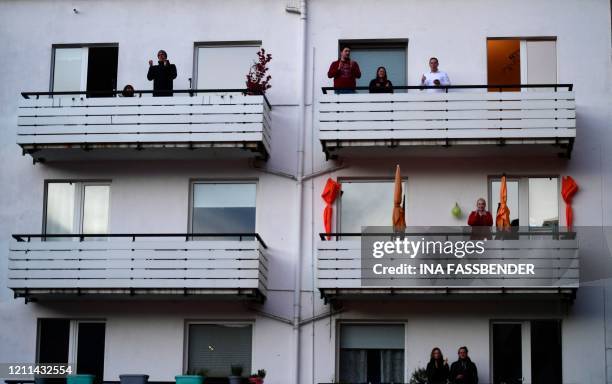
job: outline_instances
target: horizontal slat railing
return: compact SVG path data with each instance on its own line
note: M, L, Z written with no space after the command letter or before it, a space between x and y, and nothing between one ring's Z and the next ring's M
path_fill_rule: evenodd
M461 288L536 288L541 289L578 288L580 275L578 252L578 242L573 233L514 232L509 234L498 234L486 241L485 252L481 255L471 255L464 258L458 258L452 255L418 255L414 260L407 256L392 256L399 263L413 263L417 262L438 264L449 263L497 263L501 264L514 263L528 263L534 265L535 276L488 276L468 275L460 277L429 276L417 275L397 280L387 288L442 288L446 287ZM346 234L332 233L331 237L338 240L325 241L326 235L322 234L317 246L317 280L319 289L348 289L381 288L376 279L363 278L362 249L361 234L357 233ZM427 240L435 239L444 241L471 240L471 234L445 233L412 233L408 235L417 239L424 235ZM370 234L378 237L382 234Z
M398 92L405 89L408 93L380 94L368 94L360 93L338 94L326 92L334 88L323 88L324 94L319 97L318 112L319 136L325 147L333 148L355 145L358 141L382 142L386 140L403 141L453 140L457 143L467 140L505 140L509 143L538 142L544 140L549 144L559 141L566 143L576 137L575 100L571 85L521 85L521 92L487 92L488 86L450 86L444 93L421 91L421 87L397 87Z
M265 296L267 283L268 265L266 245L258 234L145 234L47 235L14 235L14 240L10 244L8 267L8 286L15 290L38 289L193 289L226 290L254 290Z
M63 145L67 148L89 145L88 149L99 145L111 148L137 144L139 148L146 148L148 144L156 146L168 143L175 145L182 143L193 147L204 146L233 146L239 148L249 144L266 158L270 150L270 106L264 95L247 95L229 90L179 90L174 97L110 97L88 98L84 92L25 93L19 105L18 118L17 143L27 151Z

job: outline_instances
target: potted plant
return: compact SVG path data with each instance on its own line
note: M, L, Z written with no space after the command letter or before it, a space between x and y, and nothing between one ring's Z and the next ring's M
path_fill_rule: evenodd
M251 374L248 379L250 384L263 384L266 373L265 369L260 369L255 373Z
M202 384L207 374L207 370L203 369L198 370L187 370L184 375L179 375L175 376L176 384Z
M413 372L410 379L409 384L426 384L428 380L427 377L426 369L424 368L416 368Z
M272 58L271 54L266 54L263 48L257 53L258 59L251 67L248 74L246 76L246 95L263 95L271 86L269 83L271 76L266 74L269 68L266 65L270 62Z
M240 384L242 380L243 367L240 365L231 365L231 374L228 378L229 380L229 384Z

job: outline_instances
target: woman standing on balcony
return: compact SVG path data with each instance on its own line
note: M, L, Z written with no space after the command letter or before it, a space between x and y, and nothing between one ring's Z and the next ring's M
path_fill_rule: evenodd
M438 347L432 349L429 363L427 364L426 373L429 384L446 384L449 376L449 368L447 359L444 358L441 351Z
M493 220L492 216L490 212L486 210L486 200L483 198L478 198L476 205L476 210L471 212L468 219L468 225L472 227L472 231L471 240L482 240L491 238L491 227L493 224Z
M382 67L378 67L376 74L376 78L372 80L369 85L369 93L393 93L393 86L391 82L387 78L387 73L385 67L381 66Z

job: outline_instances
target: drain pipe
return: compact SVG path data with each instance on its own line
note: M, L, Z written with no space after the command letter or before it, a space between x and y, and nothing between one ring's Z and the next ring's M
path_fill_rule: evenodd
M306 78L307 57L306 53L307 27L306 0L301 0L299 5L300 23L300 61L299 74L300 78L299 85L299 107L297 141L297 167L296 218L297 222L295 235L296 233L297 250L294 271L293 338L294 355L293 374L293 383L298 384L300 380L300 326L301 304L302 250L303 240L302 228L303 212L302 206L303 202L304 150L304 146L306 110Z

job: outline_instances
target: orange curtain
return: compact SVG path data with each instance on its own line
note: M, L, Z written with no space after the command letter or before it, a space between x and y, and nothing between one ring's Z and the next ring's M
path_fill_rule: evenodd
M573 225L573 213L572 204L573 196L575 195L579 188L577 184L571 176L562 177L562 189L561 193L565 203L566 203L566 223L568 230L571 230Z
M501 229L505 229L510 227L510 211L507 205L507 189L506 176L502 176L501 182L500 193L500 205L496 217L496 226Z
M324 210L323 217L324 225L326 234L330 234L332 229L332 224L333 210L332 205L336 199L341 189L340 184L329 177L321 196L326 203L326 206ZM327 235L327 240L331 240L331 236Z
M392 220L393 230L396 232L404 232L406 228L405 217L405 205L402 200L402 182L400 172L400 167L401 166L397 165L395 174L394 197L394 204L393 209Z

